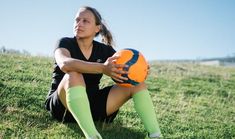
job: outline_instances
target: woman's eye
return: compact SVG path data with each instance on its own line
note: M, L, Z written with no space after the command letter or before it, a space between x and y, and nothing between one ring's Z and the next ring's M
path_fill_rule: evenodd
M85 23L90 23L90 21L86 19L76 19L76 23L82 22Z
M80 20L81 19L76 19L77 24Z
M88 20L84 20L85 23L89 23L89 21Z

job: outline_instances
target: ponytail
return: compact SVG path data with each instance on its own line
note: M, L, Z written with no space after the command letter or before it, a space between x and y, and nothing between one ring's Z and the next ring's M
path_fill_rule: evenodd
M101 26L100 30L96 35L97 37L100 33L102 41L104 44L105 42L105 44L113 47L114 46L113 37L111 33L108 29L103 20L99 12L94 8L87 6L83 7L81 8L83 8L90 11L94 14L96 22L96 25L100 25Z
M102 40L102 42L106 44L106 45L113 46L114 45L113 41L113 37L110 31L109 31L104 23L101 23L101 28L100 33Z

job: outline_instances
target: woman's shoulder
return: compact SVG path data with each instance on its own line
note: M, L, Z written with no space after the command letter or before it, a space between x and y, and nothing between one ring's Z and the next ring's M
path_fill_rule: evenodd
M94 51L99 54L105 57L106 58L107 58L111 56L116 52L114 48L113 47L97 41L93 41L93 44L95 47Z
M94 46L96 46L100 48L100 49L107 50L114 50L114 48L113 47L100 42L94 40L93 42Z
M58 40L55 46L55 49L60 48L65 48L69 50L73 48L74 45L76 45L76 42L74 38L70 37L63 37L59 39Z
M99 42L95 40L93 40L93 44L96 46L102 46L100 47L108 46L103 43Z
M75 41L74 37L63 37L59 39L58 38L58 42L74 42Z

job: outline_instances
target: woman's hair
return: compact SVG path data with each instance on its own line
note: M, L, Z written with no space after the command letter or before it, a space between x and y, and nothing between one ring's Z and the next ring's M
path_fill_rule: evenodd
M113 38L111 33L108 29L101 16L99 12L94 8L87 6L82 7L80 8L83 9L91 11L95 17L96 25L100 25L101 27L100 31L96 34L97 37L100 33L102 40L102 42L106 44L106 45L113 46L114 46Z

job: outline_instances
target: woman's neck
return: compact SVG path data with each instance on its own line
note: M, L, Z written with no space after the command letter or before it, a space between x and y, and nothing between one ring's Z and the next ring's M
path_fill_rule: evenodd
M86 50L90 50L93 46L93 39L78 39L77 37L77 42L79 47L81 48L79 49Z
M77 40L78 46L86 59L89 59L92 53L93 43L93 39L78 39L77 37Z

